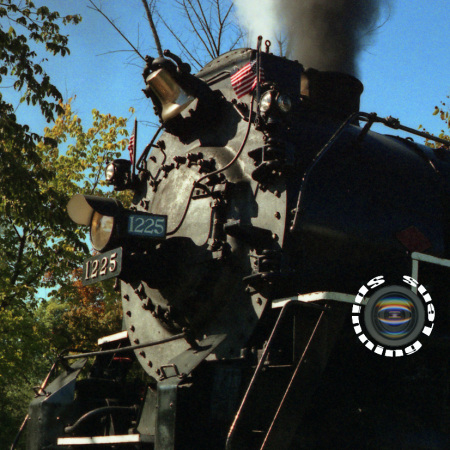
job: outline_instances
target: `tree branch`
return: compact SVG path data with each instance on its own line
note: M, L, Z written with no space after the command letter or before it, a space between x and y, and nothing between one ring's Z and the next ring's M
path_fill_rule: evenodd
M161 16L159 16L162 21L164 25L176 40L178 43L187 54L193 63L196 64L198 69L202 67L202 65L200 61L192 54L178 36L164 20Z
M163 58L163 53L160 40L153 20L153 16L148 3L146 0L142 0L143 5L147 15L147 17L151 30L157 50L159 56Z
M11 277L11 283L10 281L11 287L15 285L20 274L20 265L22 261L25 245L27 236L25 230L24 231L22 236L20 236L19 243L19 247L15 264L14 265L14 269L13 273Z
M191 0L187 0L195 14L207 38L211 48L212 52L212 58L217 57L219 54L212 29L210 25L212 22L211 16L208 21L206 17L203 6L200 1L201 0L196 0L197 5L201 13L201 18L193 5Z
M94 10L100 13L114 28L123 38L133 49L145 62L145 59L137 49L127 38L105 13L92 1L94 0L89 0L89 2L94 6L89 8Z
M192 10L199 21L201 30L205 33L208 44L204 39L198 29L199 28L195 23L194 19L191 14L190 10L186 4L186 0L183 0L180 4L184 9L192 29L199 39L207 52L212 59L215 57L214 51L209 42L209 37L201 23L196 12L191 3L187 0ZM185 48L184 44L182 48ZM200 68L202 65L200 63Z

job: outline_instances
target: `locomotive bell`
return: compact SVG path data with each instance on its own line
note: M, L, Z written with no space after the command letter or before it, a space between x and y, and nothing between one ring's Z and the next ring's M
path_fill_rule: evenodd
M146 83L158 98L162 106L161 117L164 122L171 119L181 113L195 98L186 93L171 76L169 72L164 69L160 69L147 76Z

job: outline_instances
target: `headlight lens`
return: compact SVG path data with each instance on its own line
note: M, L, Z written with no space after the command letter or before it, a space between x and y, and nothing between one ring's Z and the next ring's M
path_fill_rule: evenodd
M95 250L100 251L105 248L109 241L112 235L114 227L114 218L110 216L105 216L95 211L92 217L90 235L92 244Z
M285 113L289 112L292 106L292 102L290 97L289 96L284 94L280 94L277 99L277 104L280 110Z
M115 174L115 168L114 163L110 163L107 167L105 173L105 178L106 182L111 182Z
M272 103L272 91L267 91L261 96L260 105L260 111L264 113L268 111Z

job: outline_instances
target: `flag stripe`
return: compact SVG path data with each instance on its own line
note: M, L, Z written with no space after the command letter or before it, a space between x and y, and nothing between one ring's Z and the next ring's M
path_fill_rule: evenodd
M253 62L248 63L230 77L231 84L235 92L237 97L239 98L251 92L255 88L257 83L256 68L256 61L251 61ZM260 80L261 82L265 81L264 72L263 68L260 66Z
M128 147L130 158L132 165L134 164L135 143L135 140L137 123L136 121L135 123L132 134L130 137Z
M253 70L252 72L251 67L246 67L246 66L243 68L231 77L231 79L233 83L237 82L244 78L246 78L249 74L251 75L253 74Z

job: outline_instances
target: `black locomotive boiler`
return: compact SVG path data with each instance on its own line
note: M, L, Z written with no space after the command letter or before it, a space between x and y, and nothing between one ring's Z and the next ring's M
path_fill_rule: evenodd
M91 227L91 241L98 254L85 262L83 276L86 285L116 276L120 281L123 306L123 331L100 340L98 353L61 356L62 373L40 391L30 406L28 422L28 449L73 448L236 449L313 448L379 448L388 443L432 442L435 448L448 442L448 333L447 260L450 256L450 158L446 149L433 149L399 137L379 134L369 130L374 122L405 129L398 121L358 112L362 84L350 75L303 68L300 63L248 48L230 52L207 64L197 75L191 75L189 66L166 50L164 58L147 58L145 92L153 102L165 132L147 145L134 168L127 160L115 160L107 169L107 179L117 190L133 189L132 208L126 209L116 200L83 195L74 196L67 207L74 222ZM417 353L394 358L372 352L357 339L350 317L357 292L380 275L391 284L399 284L421 260L419 281L431 295L437 312L432 334ZM93 356L95 360L82 377L85 361ZM146 374L137 375L136 365Z

